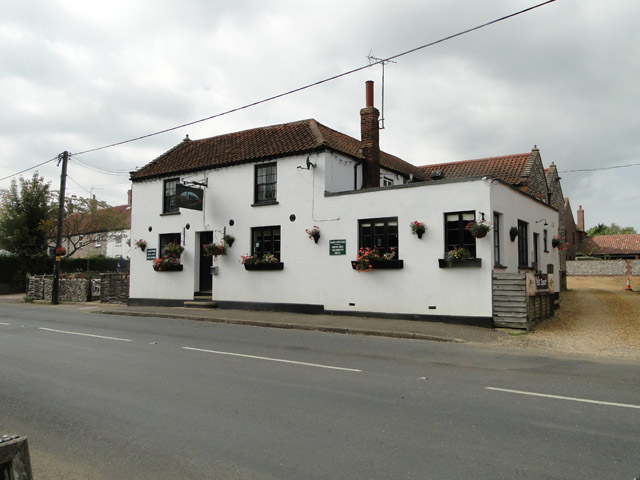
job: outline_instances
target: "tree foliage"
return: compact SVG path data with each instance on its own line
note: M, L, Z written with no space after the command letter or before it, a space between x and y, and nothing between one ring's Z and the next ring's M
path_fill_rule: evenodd
M48 225L51 210L50 205L51 197L50 186L36 171L31 179L26 180L20 177L18 181L12 180L10 188L0 191L0 247L15 255L30 256L45 255L47 247Z
M586 231L587 236L606 235L636 234L637 233L634 227L621 227L615 223L612 223L609 227L601 223L591 228Z

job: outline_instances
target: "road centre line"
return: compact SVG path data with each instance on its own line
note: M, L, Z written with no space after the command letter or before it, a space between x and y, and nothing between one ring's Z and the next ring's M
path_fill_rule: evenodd
M47 331L67 334L91 337L104 339L129 342L133 340L114 337L103 336L83 333L66 331L41 327L38 329Z
M0 322L0 325L10 326L11 324L3 322Z
M362 370L318 364L295 361L282 359L235 353L229 352L216 351L212 350L188 347L182 347L183 349L187 350L211 353L230 356L234 356L253 359L295 364L305 366L345 371L360 373L362 372Z
M640 409L640 405L618 403L571 397L562 396L515 390L492 387L484 387L488 390L524 395L563 400L602 405L629 408Z

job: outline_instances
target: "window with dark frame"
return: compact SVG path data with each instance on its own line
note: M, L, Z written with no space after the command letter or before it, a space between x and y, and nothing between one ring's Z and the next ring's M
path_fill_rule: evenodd
M398 217L389 217L387 218L365 219L359 221L359 248L369 248L377 250L378 254L381 255L388 253L395 252L395 260L399 259L398 245L399 247L398 236Z
M521 267L529 267L528 242L528 223L518 219L518 265Z
M179 182L179 178L175 178L173 179L168 179L164 181L163 200L163 214L179 213L179 210L176 199L176 187Z
M275 203L277 199L277 165L274 161L274 163L255 165L255 184L254 203L256 204Z
M281 226L269 226L267 227L255 227L251 229L252 241L252 255L255 254L259 255L272 254L281 262Z
M545 230L543 230L543 244L544 252L548 252L548 232L545 228Z
M501 214L494 212L493 215L493 235L494 257L494 265L498 266L501 265Z
M169 233L167 234L159 234L159 245L160 247L157 253L159 259L164 255L164 249L168 244L173 243L177 245L181 245L181 233Z
M462 247L468 250L471 254L472 259L476 257L476 240L465 227L470 222L475 220L475 211L466 211L464 212L455 212L445 213L445 253L456 248Z
M534 260L536 267L537 270L540 270L540 266L539 243L539 234L537 233L533 233L533 244Z

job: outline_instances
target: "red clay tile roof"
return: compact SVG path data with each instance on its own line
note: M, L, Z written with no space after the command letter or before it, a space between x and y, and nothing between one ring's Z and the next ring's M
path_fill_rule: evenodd
M97 213L73 214L65 218L65 227L64 234L68 235L71 230L71 235L80 234L87 234L103 232L104 228L99 228L96 232L96 226L103 226L107 227L112 231L127 230L131 228L131 206L127 204L123 205L111 207L96 210ZM92 219L92 215L99 216L98 220Z
M426 165L418 167L428 176L440 169L443 179L476 177L481 176L491 176L511 185L516 185L520 184L523 174L531 156L531 152L526 153L470 160L438 164Z
M580 252L590 255L640 255L640 234L623 234L621 235L598 235L586 238L581 244L579 248Z
M312 119L258 128L197 140L183 141L139 170L131 173L132 182L160 176L197 171L206 169L233 165L322 150L327 148L362 160L361 141L329 128ZM381 166L398 173L412 174L419 179L424 179L424 174L420 169L392 155L381 152Z

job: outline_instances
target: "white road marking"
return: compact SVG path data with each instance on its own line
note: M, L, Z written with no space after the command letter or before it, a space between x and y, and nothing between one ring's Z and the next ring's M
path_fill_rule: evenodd
M534 396L546 398L556 399L579 402L596 404L610 406L629 408L640 409L640 405L618 403L571 397L553 395L515 390L492 387L485 387L486 389L491 390L524 395Z
M202 352L218 354L223 355L234 356L253 359L270 361L308 366L320 368L330 369L362 373L362 370L318 364L309 363L289 360L265 357L227 352L218 351L188 347L182 347L183 349Z
M9 323L1 322L0 321L0 325L10 326L10 325Z
M129 342L133 340L127 339L96 335L83 333L66 331L41 327L38 329L47 331L67 334L83 336L98 338L112 340Z

